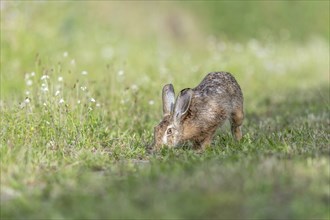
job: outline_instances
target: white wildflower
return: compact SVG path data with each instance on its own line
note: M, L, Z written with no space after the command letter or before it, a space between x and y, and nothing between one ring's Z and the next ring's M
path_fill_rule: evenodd
M49 76L47 75L43 75L41 78L41 80L44 80L49 79Z
M44 92L48 92L49 91L48 87L43 87L40 89Z
M30 74L29 73L25 73L25 80L29 79L30 78Z
M83 75L87 75L89 73L86 71L82 71L81 74Z
M118 72L118 76L123 76L124 74L124 70L119 70Z
M55 96L57 96L61 93L60 92L58 89L55 93Z
M60 104L64 103L64 99L62 97L59 101L59 105Z
M95 99L93 98L90 99L91 102L95 102Z
M68 56L68 52L66 50L63 54L63 57L67 57Z
M98 103L97 102L96 107L100 107L100 103Z
M24 108L25 107L30 103L30 100L27 96L24 101L21 103L20 104L20 108Z
M33 83L33 81L31 80L27 80L26 83L27 86L31 86Z
M75 59L73 59L70 61L71 65L75 65L76 64Z
M31 72L31 77L35 76L35 72Z
M30 103L30 99L28 98L27 97L24 101L25 104L29 104Z
M86 86L82 86L79 88L83 91L84 91L88 88Z
M131 87L131 88L133 91L137 91L138 90L138 86L135 84L134 83Z
M154 103L154 100L150 100L148 103L150 104L148 105L154 105L155 101Z
M47 106L47 105L44 101L43 106Z
M63 81L63 77L61 75L59 78L58 76L58 81L61 82Z
M80 104L82 102L79 100L78 99L77 104Z
M26 91L25 94L28 95L30 94L30 91Z

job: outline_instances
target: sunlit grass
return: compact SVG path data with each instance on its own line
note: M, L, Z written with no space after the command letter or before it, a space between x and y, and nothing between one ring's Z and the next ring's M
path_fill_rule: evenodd
M134 12L133 18L143 17L141 22L147 26L144 30L122 18L119 22L108 21L114 14L106 15L110 6L82 4L80 10L90 6L91 15L77 18L72 17L77 5L48 3L25 5L21 3L11 3L6 9L1 31L1 148L1 218L230 218L321 218L325 219L329 217L329 95L329 43L321 37L313 37L303 42L284 39L276 41L248 38L243 41L230 40L202 33L198 28L189 26L197 18L182 8L182 21L188 33L193 33L193 37L178 36L172 33L166 21L171 4L150 15L154 20L144 17L141 7ZM177 149L164 149L150 154L146 149L152 140L153 127L161 120L161 87L168 82L173 83L176 91L197 85L208 72L222 70L233 72L244 92L246 117L243 127L244 136L241 142L233 141L227 124L218 131L211 148L202 153L187 148ZM115 3L111 12L126 10L126 6ZM41 11L50 5L62 10L58 16L58 10ZM147 25L150 20L155 21L157 27ZM34 33L30 33L24 24L29 24ZM34 20L35 16L46 18ZM24 13L17 12L24 7ZM97 10L97 16L91 16ZM153 34L149 36L143 30Z

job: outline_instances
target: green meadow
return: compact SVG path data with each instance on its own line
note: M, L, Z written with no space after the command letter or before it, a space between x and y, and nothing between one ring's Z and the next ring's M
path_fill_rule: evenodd
M330 219L330 170L329 23L329 1L277 1L165 2L75 1L6 1L1 1L1 98L0 158L1 164L1 219L303 219ZM210 148L202 152L185 147L171 149L164 147L159 151L150 153L147 148L153 139L153 127L159 123L162 117L161 88L171 82L177 92L184 88L196 86L209 71L229 71L235 76L243 91L245 116L242 141L237 142L232 138L228 124L219 129Z

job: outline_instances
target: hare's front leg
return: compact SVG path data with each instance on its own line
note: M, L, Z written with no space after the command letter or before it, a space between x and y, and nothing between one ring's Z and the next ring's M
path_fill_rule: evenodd
M211 146L212 141L214 134L216 130L216 129L209 132L202 137L201 136L199 140L195 140L193 143L194 145L194 149L197 149L203 151L209 147Z
M205 139L205 140L201 142L199 141L194 141L193 144L193 149L197 151L202 153L204 151L209 147L210 147L211 143L211 139Z

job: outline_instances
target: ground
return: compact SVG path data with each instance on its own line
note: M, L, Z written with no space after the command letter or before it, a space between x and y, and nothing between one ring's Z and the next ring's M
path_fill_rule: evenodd
M295 23L280 16L277 21L264 17L274 29L289 25L291 32L285 29L278 35L269 29L256 36L249 28L233 29L239 22L228 19L227 24L209 21L205 14L218 15L214 5L207 8L213 13L204 13L198 6L172 3L152 4L143 3L125 4L116 2L82 3L35 2L31 3L3 1L1 5L1 213L1 219L110 218L125 218L245 219L249 218L270 219L328 219L330 199L329 116L329 57L328 26L322 30L324 22L329 22L329 2L301 3L294 5L296 13ZM203 152L198 152L186 147L175 149L162 148L159 152L150 153L145 149L152 142L153 128L161 119L161 89L164 84L173 83L176 90L196 86L209 71L230 71L241 85L245 100L244 108L246 116L243 125L243 139L238 142L232 138L228 124L219 130L210 148ZM273 13L289 14L291 3L251 4L252 17L242 9L241 13L259 28L264 26L255 7ZM223 3L230 10L241 10L234 5ZM232 18L230 13L223 11L220 18ZM209 31L223 28L228 35ZM309 23L312 34L305 31ZM203 15L205 20L198 20Z

